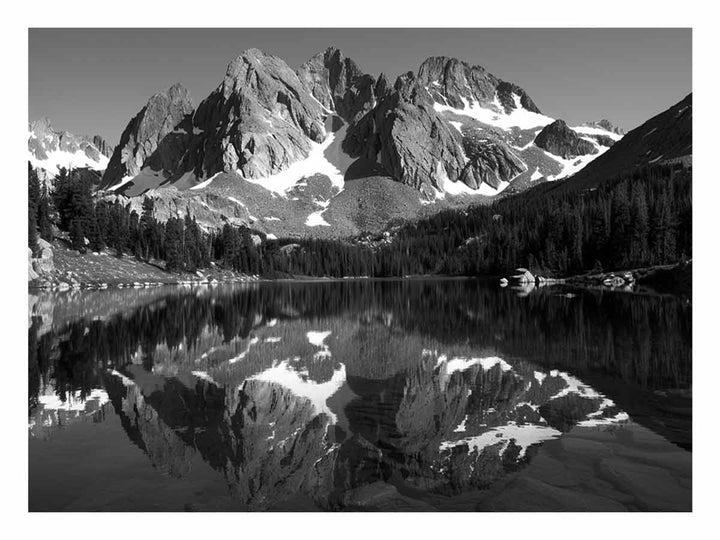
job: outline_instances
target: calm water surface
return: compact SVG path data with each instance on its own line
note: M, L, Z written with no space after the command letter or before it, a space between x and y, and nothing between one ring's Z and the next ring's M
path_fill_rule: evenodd
M680 298L553 288L524 293L473 280L368 281L277 283L190 288L175 287L30 294L29 347L29 507L31 511L220 510L426 510L455 511L552 510L691 510L691 304Z

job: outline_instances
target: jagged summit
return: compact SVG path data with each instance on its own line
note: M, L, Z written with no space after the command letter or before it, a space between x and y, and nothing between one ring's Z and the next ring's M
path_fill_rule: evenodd
M128 124L103 179L103 187L132 198L164 186L176 188L175 193L210 193L226 185L225 195L242 206L242 217L267 211L260 205L251 211L246 200L248 190L262 190L294 212L306 215L306 227L331 226L322 215L346 219L347 203L342 210L332 211L348 179L379 178L403 185L394 196L416 198L414 205L481 199L495 197L511 186L521 191L540 178L551 180L573 174L621 136L600 127L574 128L584 152L582 161L568 161L566 151L557 156L534 143L538 133L556 120L543 114L527 92L515 83L504 81L480 66L445 56L431 57L422 62L416 74L410 71L398 77L392 86L385 75L372 76L336 47L327 47L293 70L283 59L254 48L243 51L229 63L216 88L195 107L182 84L150 97L147 105ZM207 208L220 208L218 198L203 201ZM229 215L217 212L217 224ZM254 200L264 200L265 196L253 195ZM178 199L177 207L187 206Z
M109 146L101 136L76 135L67 131L61 131L54 128L50 119L43 117L28 124L28 158L31 163L39 172L41 179L46 180L56 175L61 167L67 169L81 167L101 171L107 167Z
M129 123L121 135L119 144L114 151L101 182L101 187L105 188L118 185L138 175L144 166L167 169L176 166L176 148L187 143L187 138L190 133L179 133L176 129L183 121L187 123L193 111L193 106L189 90L180 83L176 83L166 90L153 95L147 103Z
M455 58L441 56L427 58L418 69L417 84L425 88L435 101L456 108L464 108L468 102L475 102L481 105L491 105L498 108L502 107L503 111L508 114L520 106L529 111L541 114L539 109L525 91L515 84L506 82L493 75L481 66L473 65Z
M330 47L324 51L315 55L306 61L298 70L298 75L313 97L323 105L327 110L335 111L349 121L356 111L352 103L345 103L344 100L348 91L355 86L364 74L357 64L352 59L345 57L341 50L334 47ZM374 84L372 77L368 76L365 86Z

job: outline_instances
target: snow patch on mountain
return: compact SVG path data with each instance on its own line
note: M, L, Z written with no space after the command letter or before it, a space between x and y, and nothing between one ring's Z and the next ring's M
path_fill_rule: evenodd
M435 196L433 201L425 201L421 200L421 203L426 204L439 200L443 200L446 194L454 196L465 195L493 197L499 194L507 188L511 182L500 182L496 189L484 182L475 190L459 180L454 182L449 179L443 163L437 160L436 165L436 177L440 190L435 190Z
M204 188L210 185L211 183L220 173L217 173L210 177L206 180L192 187L189 188L192 190L199 190Z
M286 169L274 175L263 178L244 178L249 182L256 184L278 195L286 197L286 192L297 184L300 180L320 174L328 177L333 185L341 191L344 187L344 176L347 169L354 160L342 150L342 145L348 126L344 124L336 132L329 132L325 140L321 144L310 141L311 149L307 158L292 164ZM236 172L242 175L241 171Z
M43 169L54 176L59 173L60 168L64 168L68 170L76 168L89 168L94 170L103 171L107 166L109 159L105 156L101 154L97 162L91 159L82 151L73 153L59 150L55 150L47 153L47 159L40 160L31 153L28 154L28 159L34 168L38 168Z
M579 126L575 127L571 127L571 129L578 133L588 135L601 135L606 136L610 138L615 141L619 141L622 137L622 135L601 128L588 126Z
M513 94L515 109L508 114L503 112L503 108L496 94L493 108L484 107L473 99L469 101L461 96L464 106L463 110L435 102L433 106L436 112L450 112L459 115L467 116L486 124L506 130L516 127L522 129L529 129L546 126L555 120L542 114L529 111L522 106L520 96Z
M322 215L326 210L324 209L309 214L304 224L309 227L326 226L331 226L327 221L325 221Z
M555 180L568 177L576 173L585 167L589 163L601 155L609 149L609 147L602 146L596 143L594 143L599 152L592 154L588 154L569 159L565 159L543 150L544 155L557 162L562 168L561 172L556 175L551 175L547 176L547 180Z

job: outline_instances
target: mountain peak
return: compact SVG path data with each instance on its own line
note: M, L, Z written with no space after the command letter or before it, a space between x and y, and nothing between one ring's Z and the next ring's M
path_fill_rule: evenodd
M463 109L469 104L475 103L481 106L494 109L501 108L503 112L508 114L520 107L532 112L542 114L539 109L524 90L515 84L504 81L490 73L483 66L471 65L467 62L454 58L443 56L434 56L426 59L421 65L418 71L415 93L420 96L429 94L433 102L457 109Z
M571 159L582 155L593 154L597 154L598 150L593 143L580 137L575 131L570 128L564 120L558 119L544 127L536 137L534 142L538 147L564 159Z
M108 159L107 154L108 150L106 142L99 136L91 137L83 135L76 135L66 131L59 131L53 128L51 121L48 117L43 117L38 120L31 122L29 126L28 149L30 162L37 171L44 171L40 176L44 179L56 175L60 168L81 168L85 167L96 170L103 170L107 165Z
M620 135L624 135L626 131L616 126L607 119L602 119L598 121L584 122L582 126L590 127L594 127L606 130L606 131Z
M181 104L184 108L188 108L192 109L192 99L189 91L181 82L177 82L165 90L154 94L149 98L144 110L146 111L155 107L165 108L168 103L172 103Z
M48 132L53 130L53 128L50 119L45 116L39 119L34 121L30 123L30 131L34 132L35 134Z
M342 101L348 90L354 86L364 75L361 69L352 59L345 57L341 50L331 45L324 51L315 55L306 61L297 71L298 76L305 87L322 106L329 110L337 111L341 116L348 117L353 115L356 107L348 107L354 110L344 110Z
M147 103L129 123L122 134L120 140L111 157L101 183L101 187L108 187L116 184L125 178L138 175L143 165L155 156L166 165L169 161L166 155L156 155L161 141L178 127L194 110L189 90L180 83L175 83L165 91L159 92L150 97ZM181 141L174 141L175 146Z

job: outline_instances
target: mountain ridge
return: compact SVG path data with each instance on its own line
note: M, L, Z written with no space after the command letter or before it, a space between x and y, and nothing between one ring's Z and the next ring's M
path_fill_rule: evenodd
M670 107L654 116L636 128L626 133L609 151L558 187L565 189L589 189L625 173L629 173L640 167L646 166L681 163L685 166L692 166L692 92Z
M520 192L537 183L567 177L607 150L621 135L607 121L572 128L587 151L573 158L556 155L534 144L539 131L556 120L543 114L527 92L517 84L500 79L481 66L445 56L428 57L417 69L399 76L391 86L385 75L368 75L339 49L331 46L293 69L282 59L257 49L246 49L228 64L225 74L213 91L195 107L187 90L179 83L152 96L126 126L101 179L100 196L134 198L147 195L168 201L181 215L197 203L198 195L208 193L194 210L206 215L205 227L216 228L233 219L248 225L258 220L266 199L284 203L281 217L303 212L298 235L314 235L339 230L355 230L357 220L351 218L347 226L322 218L323 214L344 220L335 198L345 190L348 180L385 178L409 188L418 199L405 218L449 207L488 202L501 195ZM256 200L255 210L226 212L228 207L253 207ZM264 232L275 235L278 226L269 224ZM252 188L253 184L266 190L265 195Z
M60 168L85 167L100 171L105 169L108 161L110 148L104 138L99 135L78 135L65 131L55 130L49 118L44 117L28 123L28 158L34 168L40 172L41 180L46 181L55 176Z

